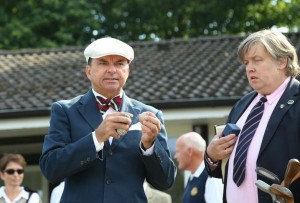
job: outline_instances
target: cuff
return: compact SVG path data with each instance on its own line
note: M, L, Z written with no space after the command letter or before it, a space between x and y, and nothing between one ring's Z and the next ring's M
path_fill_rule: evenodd
M101 151L102 150L104 146L104 142L99 143L96 137L95 131L93 131L92 134L94 144L97 152Z
M141 141L140 143L140 150L141 150L143 155L148 156L152 155L154 150L154 144L155 146L154 142L153 144L150 148L146 149L144 147Z

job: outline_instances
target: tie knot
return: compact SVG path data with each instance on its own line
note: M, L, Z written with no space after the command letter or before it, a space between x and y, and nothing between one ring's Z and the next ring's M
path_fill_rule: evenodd
M265 97L261 97L260 100L263 104L264 103L267 101L267 98Z
M122 99L119 95L111 99L106 99L100 96L97 96L97 104L100 112L103 113L104 113L111 107L117 111L121 111L120 110L122 103Z

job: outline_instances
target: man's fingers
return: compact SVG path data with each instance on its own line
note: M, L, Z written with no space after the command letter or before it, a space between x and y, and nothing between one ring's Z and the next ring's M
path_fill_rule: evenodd
M228 157L228 155L232 153L234 146L235 141L236 143L237 137L233 134L231 136L231 134L225 137L220 137L217 135L214 136L212 140L207 149L207 152L210 157L211 158L215 160L220 160L226 157Z

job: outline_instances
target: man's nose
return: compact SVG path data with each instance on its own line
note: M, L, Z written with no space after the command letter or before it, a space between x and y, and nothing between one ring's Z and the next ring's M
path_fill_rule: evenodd
M108 68L108 72L116 72L116 68L114 64L112 63L110 64L109 64Z

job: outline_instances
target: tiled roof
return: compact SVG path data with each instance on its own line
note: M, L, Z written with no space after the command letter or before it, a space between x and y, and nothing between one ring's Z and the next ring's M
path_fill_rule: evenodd
M237 59L236 50L243 37L237 36L218 36L216 37L201 37L187 40L178 39L156 42L135 42L129 43L135 49L135 59L132 63L130 76L124 89L129 96L150 104L167 108L179 106L189 106L218 105L223 104L227 101L234 101L251 90L245 75L245 70L240 65ZM57 49L28 49L17 51L0 51L0 113L28 111L49 110L50 105L56 100L72 98L77 95L85 93L91 85L85 75L85 60L83 54L84 47L70 47ZM289 33L288 36L300 55L300 33Z

